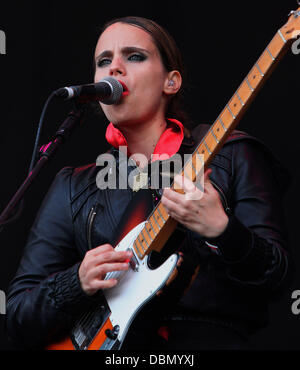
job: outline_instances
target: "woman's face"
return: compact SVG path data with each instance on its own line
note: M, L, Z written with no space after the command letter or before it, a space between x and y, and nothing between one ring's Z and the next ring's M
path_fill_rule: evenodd
M108 120L119 126L123 126L146 122L155 118L164 118L166 99L165 89L168 81L168 73L163 66L159 52L151 37L146 31L134 26L122 23L115 23L107 28L100 37L97 44L95 54L95 59L96 69L94 78L95 82L99 82L102 78L110 76L120 81L126 85L125 91L119 103L112 105L107 105L100 103L103 110Z

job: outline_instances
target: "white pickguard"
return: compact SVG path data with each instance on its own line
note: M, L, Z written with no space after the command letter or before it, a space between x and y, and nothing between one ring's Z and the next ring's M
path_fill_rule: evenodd
M118 340L122 343L131 324L134 318L145 303L152 298L159 289L163 287L176 266L178 259L178 254L173 254L159 267L154 270L149 269L147 262L148 256L140 260L136 254L136 258L139 264L137 272L130 269L121 276L117 285L113 288L104 290L104 294L111 311L110 320L113 326L119 325L120 329L119 331ZM137 226L128 233L115 249L119 251L127 250L130 247L134 253L132 246L136 238L145 225L146 221Z

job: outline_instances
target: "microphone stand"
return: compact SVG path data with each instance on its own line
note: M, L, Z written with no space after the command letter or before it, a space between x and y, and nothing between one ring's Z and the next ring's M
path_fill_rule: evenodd
M85 106L75 104L75 109L69 113L66 119L61 125L57 131L55 135L53 140L46 145L42 146L40 150L40 158L32 169L23 183L19 188L8 204L4 210L0 215L0 231L2 231L4 226L9 223L12 214L17 204L24 198L25 194L42 169L54 155L63 143L70 137L73 132L82 122L85 111Z

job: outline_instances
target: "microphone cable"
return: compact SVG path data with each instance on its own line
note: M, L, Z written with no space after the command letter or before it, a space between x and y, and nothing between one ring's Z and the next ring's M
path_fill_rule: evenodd
M51 101L55 96L56 98L56 93L57 92L53 91L48 98L45 103L41 114L40 118L36 135L34 147L30 164L29 168L28 175L30 174L35 164L36 160L38 156L39 146L40 138L43 126L46 113L46 112Z
M36 134L34 147L30 164L28 173L28 177L32 171L38 156L40 138L45 118L47 110L52 99L56 96L55 91L50 94L50 95L46 101L42 110L42 111L38 125L37 133ZM0 224L0 232L3 231L3 227L8 224L13 222L19 218L24 208L24 197L20 202L18 206L13 210L14 214L4 222Z

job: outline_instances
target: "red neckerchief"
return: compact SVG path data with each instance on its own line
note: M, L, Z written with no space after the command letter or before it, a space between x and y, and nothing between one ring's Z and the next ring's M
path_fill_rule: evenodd
M152 162L158 159L158 155L162 159L166 159L171 157L178 152L184 137L184 133L183 126L181 122L175 119L167 119L168 123L166 130L162 134L159 139L155 147L152 157ZM119 129L115 127L111 122L107 128L105 136L108 143L117 149L121 146L127 146L127 142L124 136ZM166 158L162 158L161 155L166 155Z

